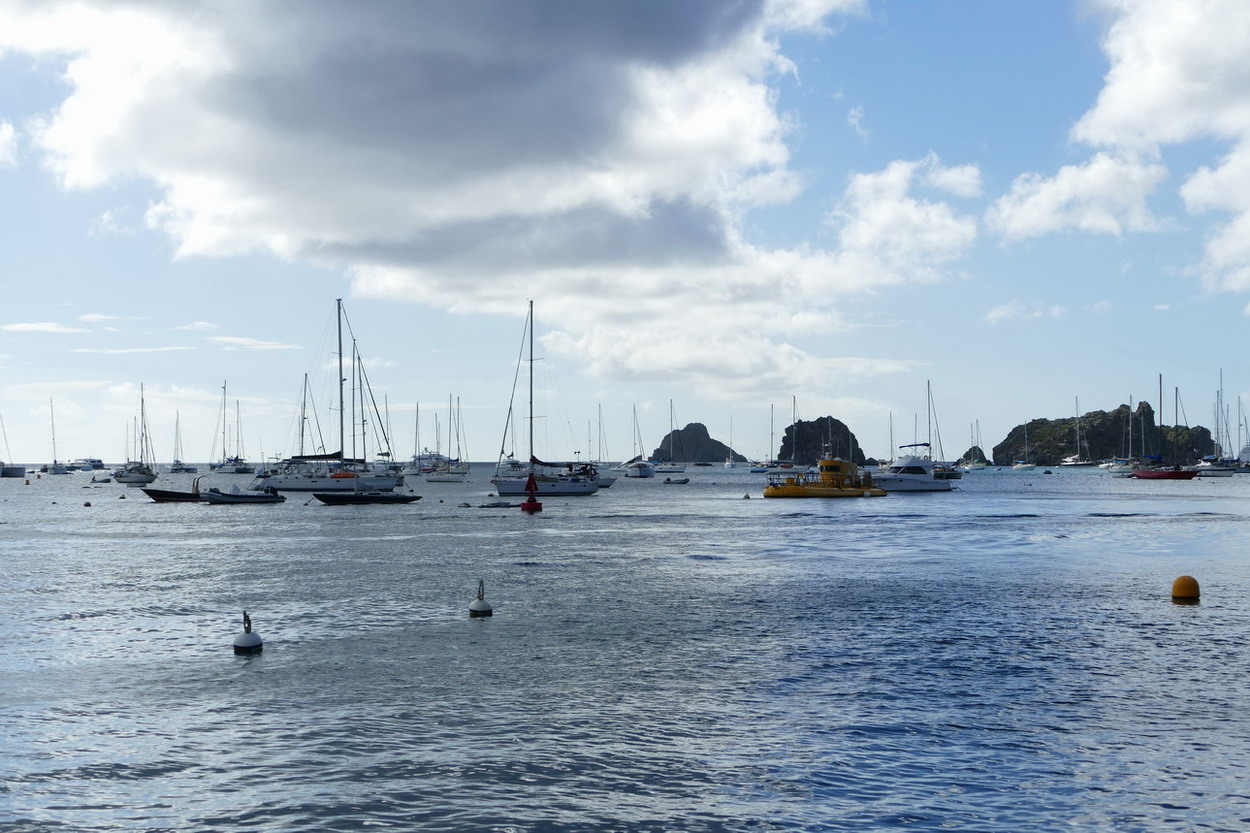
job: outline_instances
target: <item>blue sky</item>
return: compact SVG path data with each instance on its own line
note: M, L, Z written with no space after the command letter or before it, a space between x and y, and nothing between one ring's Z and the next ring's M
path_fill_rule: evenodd
M961 454L976 422L988 448L1022 421L1156 398L1162 373L1168 420L1177 387L1188 423L1210 425L1221 371L1235 440L1238 396L1250 406L1250 377L1241 359L1250 296L1250 7L1236 0L940 3L833 0L596 4L565 2L375 3L43 2L0 7L0 405L12 459L32 463L52 459L49 401L55 402L58 457L124 458L142 387L158 459L171 458L176 417L188 459L212 455L224 381L239 412L245 453L255 459L293 452L304 373L313 378L321 423L328 426L333 300L343 297L377 398L387 408L397 455L411 455L418 402L423 445L434 445L436 413L445 442L448 397L459 397L469 456L493 460L501 445L527 300L535 299L538 332L537 453L548 458L585 455L602 410L608 456L632 454L634 408L648 452L668 429L670 400L679 423L699 421L751 458L769 453L770 405L777 437L791 417L843 419L873 456L925 427L926 383L931 383L945 456Z

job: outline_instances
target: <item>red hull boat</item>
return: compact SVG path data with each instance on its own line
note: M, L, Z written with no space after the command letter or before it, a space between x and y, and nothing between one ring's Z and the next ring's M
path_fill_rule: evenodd
M1168 468L1150 469L1146 468L1144 469L1134 469L1131 476L1140 479L1181 480L1190 480L1196 477L1198 473L1196 470L1187 470L1176 468Z

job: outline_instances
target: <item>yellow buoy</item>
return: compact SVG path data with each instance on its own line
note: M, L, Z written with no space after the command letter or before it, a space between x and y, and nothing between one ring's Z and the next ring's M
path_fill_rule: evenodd
M1176 603L1192 604L1199 602L1200 594L1198 581L1193 576L1183 575L1174 580L1172 587L1172 600Z

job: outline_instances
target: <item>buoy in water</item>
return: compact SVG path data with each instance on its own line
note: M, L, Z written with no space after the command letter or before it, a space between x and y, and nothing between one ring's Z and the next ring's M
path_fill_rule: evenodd
M243 654L258 653L263 650L263 641L258 633L252 632L252 624L249 615L244 610L243 617L244 631L235 637L233 644L235 654Z
M91 507L91 503L89 501L84 503L84 507Z
M492 607L484 600L484 580L480 580L476 596L469 606L469 613L470 617L485 617L493 615Z
M1195 604L1199 602L1200 598L1199 584L1193 576L1183 575L1174 580L1172 587L1172 602L1179 604Z
M527 481L526 490L528 494L528 498L519 505L522 511L528 514L533 514L542 511L542 503L536 499L537 488L538 489L534 473L531 471Z

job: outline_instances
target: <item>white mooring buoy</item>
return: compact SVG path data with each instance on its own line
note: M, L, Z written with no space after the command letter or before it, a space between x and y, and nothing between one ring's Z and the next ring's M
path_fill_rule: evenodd
M469 613L470 617L487 617L493 615L492 607L484 600L484 580L479 580L479 583L476 597L471 603L469 607Z
M243 611L243 618L244 631L235 638L233 643L234 653L241 654L258 653L263 650L263 641L259 634L252 631L252 623L246 611Z

